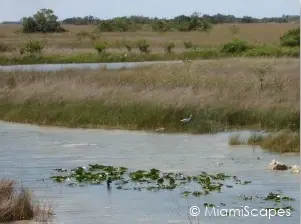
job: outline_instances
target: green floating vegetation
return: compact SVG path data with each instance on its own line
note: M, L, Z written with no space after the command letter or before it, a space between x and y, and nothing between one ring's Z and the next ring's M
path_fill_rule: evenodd
M231 176L225 175L224 173L210 174L203 172L195 176L184 175L183 173L165 173L153 168L149 170L140 170L129 172L127 168L123 167L116 167L97 164L90 164L87 168L83 167L79 167L70 170L64 169L56 169L54 170L64 175L56 175L51 177L54 182L61 183L65 183L69 186L83 186L87 184L92 184L101 185L108 181L110 181L115 185L117 189L130 190L136 190L140 191L144 189L150 191L169 190L173 190L180 187L183 187L192 182L197 183L201 186L203 191L193 191L195 192L185 191L180 194L187 197L191 195L195 197L199 197L202 195L207 195L213 192L221 192L224 185L228 188L234 186L226 185L221 181L231 180ZM246 185L252 181L241 181L235 175L233 179L236 184Z

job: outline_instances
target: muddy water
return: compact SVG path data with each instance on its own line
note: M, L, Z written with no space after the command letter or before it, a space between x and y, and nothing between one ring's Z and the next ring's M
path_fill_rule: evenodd
M257 221L263 223L271 223L267 217L205 217L203 203L226 204L225 208L229 209L247 205L252 209L259 209L263 207L273 207L273 205L259 201L244 201L238 195L260 195L265 196L270 192L280 190L287 196L293 197L297 200L289 203L295 209L290 217L271 217L273 223L300 223L300 174L288 172L272 172L267 169L267 164L274 158L288 164L300 164L299 157L291 155L283 156L266 152L258 148L238 147L228 147L229 132L211 135L159 134L139 132L69 129L49 128L0 122L0 176L19 180L27 187L33 190L35 194L41 199L53 202L55 206L55 223L126 223L136 224L141 223L189 223L187 214L189 206L198 205L202 208L198 223L253 223ZM223 193L217 193L202 197L198 200L191 198L186 199L180 196L180 192L185 190L152 192L124 191L113 188L110 192L103 186L92 186L71 188L63 185L54 183L48 179L53 173L53 168L72 168L89 164L97 163L118 166L123 166L135 169L146 169L154 167L167 172L183 172L189 174L197 174L203 171L213 172L217 171L236 176L243 180L252 180L251 184L243 186L236 184L233 188L225 189ZM194 190L199 190L196 185ZM249 132L245 132L246 137Z

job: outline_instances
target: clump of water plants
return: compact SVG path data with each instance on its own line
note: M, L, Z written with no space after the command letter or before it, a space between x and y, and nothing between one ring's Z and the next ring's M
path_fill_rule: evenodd
M255 133L250 136L247 141L245 141L241 140L240 135L238 134L230 136L229 141L229 145L253 145L253 146L257 145L264 149L282 153L286 153L291 152L296 153L300 153L300 135L301 134L288 131L280 131L282 132L273 133L266 135L259 133Z
M21 186L19 190L16 186L16 182L12 180L0 180L0 222L4 222L4 223L22 220L31 220L35 219L38 221L45 222L51 220L53 213L51 206L43 206L39 203L35 202L30 192L26 189Z
M263 142L264 138L264 136L262 134L258 133L253 133L248 139L247 144L250 145L259 145Z
M229 145L246 145L246 142L242 140L239 134L234 134L236 135L232 135L229 139Z
M182 188L193 183L198 183L201 187L200 191L193 191L195 192L186 191L182 192L181 195L199 197L202 195L207 195L213 192L222 192L223 187L229 188L234 186L222 182L231 180L231 177L223 173L211 174L202 171L199 175L192 176L186 175L182 173L162 172L160 170L153 168L149 170L139 170L133 171L123 167L116 167L98 164L89 164L89 167L78 167L70 170L64 169L56 169L54 170L62 175L55 175L51 177L56 183L67 183L68 186L83 186L86 184L92 184L101 185L110 180L115 185L117 189L130 190L139 190L137 191L146 190L150 191L169 190L173 190L177 188ZM235 177L233 177L234 182L240 181Z

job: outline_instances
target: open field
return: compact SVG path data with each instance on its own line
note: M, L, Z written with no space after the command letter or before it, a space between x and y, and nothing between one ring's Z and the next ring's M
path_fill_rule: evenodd
M283 24L269 23L261 24L235 24L239 32L233 33L232 28L234 24L227 24L215 25L210 32L172 32L160 33L148 31L128 32L98 32L94 26L85 26L67 25L63 26L70 32L60 33L54 33L40 34L41 33L28 34L20 33L21 25L0 25L0 42L6 45L10 49L5 52L0 52L0 56L16 56L20 54L19 49L27 42L32 39L41 41L45 44L44 55L69 55L89 53L95 52L94 47L94 42L107 42L109 46L108 52L122 52L126 50L123 42L135 43L140 40L146 40L150 43L150 48L153 53L164 53L164 45L171 41L175 43L175 47L174 52L179 53L187 50L184 46L184 41L191 41L193 45L197 45L203 48L213 48L230 41L236 37L249 43L257 45L262 44L279 45L279 37L292 28L297 28L300 24L288 23Z
M297 130L299 126L300 71L298 59L227 59L189 62L175 65L157 65L146 68L138 68L130 70L122 69L118 71L98 70L86 70L50 72L46 73L32 72L1 72L0 81L1 100L0 116L2 120L74 127L100 127L153 130L162 127L167 131L179 131L199 133L212 132L227 128L243 127L262 129L278 129L285 128ZM179 120L184 117L189 116L190 112L194 115L191 123L183 125Z

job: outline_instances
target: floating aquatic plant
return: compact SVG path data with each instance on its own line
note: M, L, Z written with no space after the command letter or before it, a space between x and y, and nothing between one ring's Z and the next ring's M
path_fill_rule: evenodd
M151 191L168 190L172 190L178 187L182 187L192 182L198 183L202 187L203 191L198 191L182 194L187 196L190 195L197 197L209 194L213 191L220 192L224 184L220 182L230 178L232 176L225 175L224 173L210 174L203 172L195 176L184 175L183 173L177 173L167 172L169 173L160 172L160 170L153 168L149 170L138 170L129 172L127 168L123 167L117 167L98 164L89 164L89 167L78 167L70 170L61 168L54 170L63 174L50 177L56 182L61 183L66 182L68 186L82 186L86 184L91 184L98 185L102 184L110 178L114 183L117 189L129 190L130 189L140 191L144 189ZM125 186L131 182L131 187ZM230 184L225 186L230 187Z

